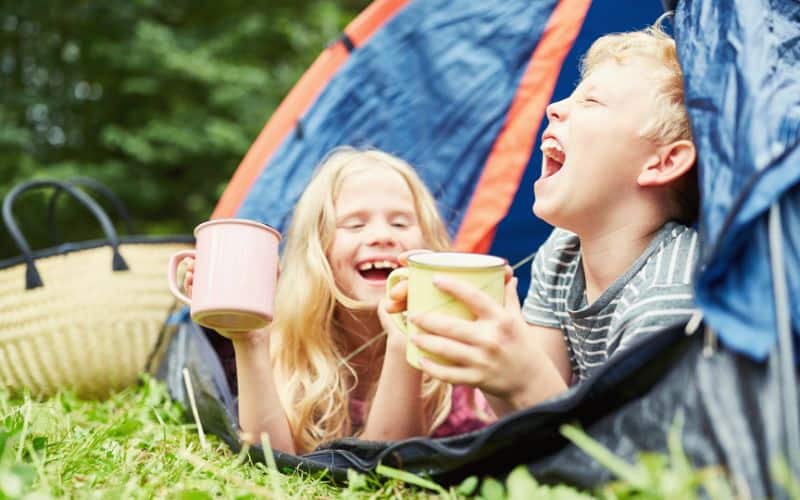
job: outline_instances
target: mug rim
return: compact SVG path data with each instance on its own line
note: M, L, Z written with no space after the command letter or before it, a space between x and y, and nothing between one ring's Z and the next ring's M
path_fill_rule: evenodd
M424 252L413 254L408 256L408 260L409 266L431 269L466 270L472 270L476 271L487 270L491 270L504 267L508 261L500 257L492 255L468 252L444 251L446 252ZM461 257L468 256L467 258L484 261L469 265L462 262L454 263L451 261ZM434 257L437 259L444 259L444 262L425 262L426 257ZM446 260L451 259L450 263Z
M260 229L265 229L275 235L279 242L281 241L282 237L281 233L276 229L266 224L254 220L241 218L219 218L206 221L196 226L193 233L196 238L200 230L212 225L225 224L234 224L245 225L259 228Z

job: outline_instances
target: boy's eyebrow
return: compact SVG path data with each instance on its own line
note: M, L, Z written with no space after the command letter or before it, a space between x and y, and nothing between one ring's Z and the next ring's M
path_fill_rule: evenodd
M583 93L587 93L596 90L597 86L595 83L591 82L586 82L585 80L581 82L580 83L576 89Z

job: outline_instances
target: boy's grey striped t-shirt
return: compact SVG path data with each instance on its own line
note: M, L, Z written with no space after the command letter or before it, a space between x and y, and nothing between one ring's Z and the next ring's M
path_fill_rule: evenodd
M686 322L694 311L691 276L699 251L696 231L672 221L663 226L643 253L622 276L615 281L593 304L587 304L585 296L585 282L580 255L580 243L576 234L556 228L537 253L532 265L531 285L523 306L523 314L527 323L560 329L564 332L574 375L582 381L607 361L612 354L625 348L638 336Z

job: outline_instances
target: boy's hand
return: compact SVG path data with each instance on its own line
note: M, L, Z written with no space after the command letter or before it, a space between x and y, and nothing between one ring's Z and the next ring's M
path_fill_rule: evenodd
M436 286L468 306L476 317L474 322L434 312L413 315L410 320L424 332L410 337L418 347L449 361L450 364L440 364L424 357L420 362L422 370L434 377L450 383L467 385L479 388L496 399L491 403L498 415L535 404L566 389L566 385L523 319L516 291L517 279L507 280L505 291L505 307L498 304L484 292L468 283L440 275L435 278Z
M177 280L180 287L181 291L191 298L192 294L193 279L193 275L195 263L195 259L191 257L186 257L178 264L177 275Z

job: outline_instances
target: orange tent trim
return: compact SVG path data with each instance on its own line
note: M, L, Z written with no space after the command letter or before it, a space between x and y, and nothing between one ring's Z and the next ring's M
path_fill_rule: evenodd
M349 52L342 40L338 40L323 51L281 103L260 133L237 168L210 218L222 218L234 216L255 181L266 166L272 156L287 136L295 127L299 118L307 111L323 89L349 57ZM408 0L375 0L345 28L344 33L356 48L362 45L379 29L407 4Z
M509 110L506 121L491 150L455 239L455 246L458 250L485 253L489 251L498 224L507 213L518 188L538 133L538 129L552 95L563 63L582 27L591 0L561 0L552 13L541 39L534 51Z

